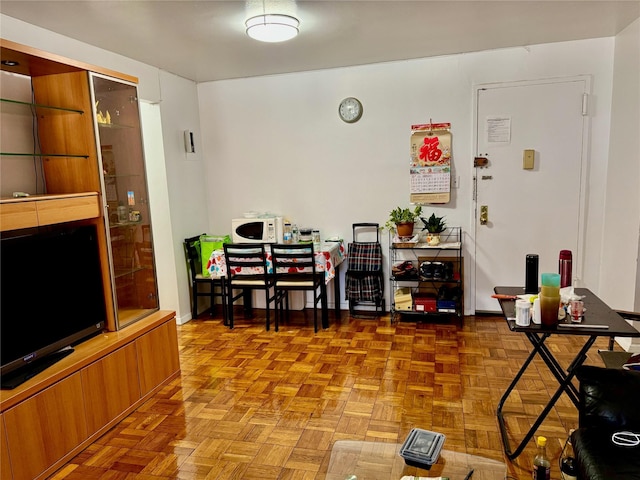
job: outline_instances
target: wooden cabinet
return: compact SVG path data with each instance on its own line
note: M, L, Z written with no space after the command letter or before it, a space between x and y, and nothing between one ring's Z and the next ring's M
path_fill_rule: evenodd
M175 320L155 329L143 337L139 338L136 342L138 354L138 366L140 374L140 386L143 396L147 393L159 383L173 373L179 370L179 361L177 355L159 355L159 352L170 352L177 351L178 347L175 332L176 329Z
M4 413L6 424L8 447L14 480L28 480L36 478L38 474L71 451L88 437L85 416L85 405L82 392L81 375L77 372Z
M137 78L67 59L1 39L2 71L30 76L34 102L2 98L2 108L22 109L24 115L32 115L37 124L38 139L31 148L3 150L8 138L3 138L1 156L22 162L34 162L37 170L43 170L47 194L63 195L92 192L99 193L99 241L104 250L101 260L103 264L105 292L109 317L106 324L111 331L121 328L141 319L159 309L151 227L137 90ZM74 220L72 213L89 218L79 205L58 206L63 201L58 198L49 203L39 203L35 213L30 205L12 205L3 216L3 230L21 228L34 222L33 217L37 216L39 226ZM37 176L33 189L38 193ZM3 175L8 174L3 166Z
M83 369L81 373L85 405L91 406L86 410L87 426L90 435L95 433L134 404L140 399L140 385L135 342L131 343L113 353ZM176 371L175 370L158 379L157 383L147 390L146 394Z
M0 413L0 478L3 480L12 480L13 478L12 472L6 437L6 430L4 420L4 415Z
M117 332L109 332L77 345L74 352L48 369L13 390L0 390L0 406L4 431L0 431L6 442L0 445L2 457L2 480L10 478L5 472L12 472L14 480L45 478L140 405L165 383L179 374L176 324L173 312L158 311L128 328Z
M33 103L0 98L4 113L6 106L28 112L38 124L38 137L32 149L4 150L6 137L2 139L1 158L26 159L44 172L47 193L23 198L8 198L0 201L0 230L5 231L78 221L96 224L107 312L108 331L74 346L74 352L12 390L0 390L0 454L2 479L38 479L45 478L140 405L166 382L179 374L179 364L175 312L158 311L158 303L136 84L137 78L53 55L0 38L1 70L31 77ZM128 207L126 220L117 219L117 208L122 203ZM46 306L36 304L32 307L46 316ZM96 108L103 109L105 118L98 114ZM120 269L121 259L126 269Z

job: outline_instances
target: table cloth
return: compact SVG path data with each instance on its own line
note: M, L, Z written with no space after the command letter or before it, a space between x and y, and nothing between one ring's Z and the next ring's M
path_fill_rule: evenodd
M315 252L316 270L325 272L325 283L329 283L336 275L336 268L343 262L346 257L346 253L343 241L337 241L333 242L322 242L320 252ZM207 269L212 279L226 276L227 270L224 254L224 250L214 250L211 255L207 264ZM273 268L270 249L270 245L268 244L264 246L267 254L267 265L268 273L273 273ZM254 272L248 267L246 273L262 273L260 272Z

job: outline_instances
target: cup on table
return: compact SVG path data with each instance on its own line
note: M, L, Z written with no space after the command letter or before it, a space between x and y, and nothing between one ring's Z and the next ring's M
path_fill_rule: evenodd
M584 302L580 300L571 300L570 302L571 322L576 323L581 323L584 313Z
M530 311L531 305L529 301L523 300L517 300L515 307L516 319L515 323L519 326L529 326L530 322Z

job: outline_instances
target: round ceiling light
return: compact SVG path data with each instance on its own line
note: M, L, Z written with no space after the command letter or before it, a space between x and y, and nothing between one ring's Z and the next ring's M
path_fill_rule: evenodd
M266 14L252 17L245 22L247 35L252 38L259 41L275 43L289 40L295 37L299 32L298 27L300 22L295 17L279 14Z

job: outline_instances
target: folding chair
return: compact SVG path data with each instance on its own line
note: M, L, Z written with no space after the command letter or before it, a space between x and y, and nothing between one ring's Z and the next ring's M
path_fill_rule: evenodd
M352 316L364 315L371 316L372 312L376 316L386 310L383 295L383 262L382 249L379 240L379 223L353 223L353 241L348 247L346 282L345 294L349 304L349 311ZM365 230L375 230L376 242L357 242L358 233L363 234ZM373 310L369 309L356 309L360 305L376 308Z

